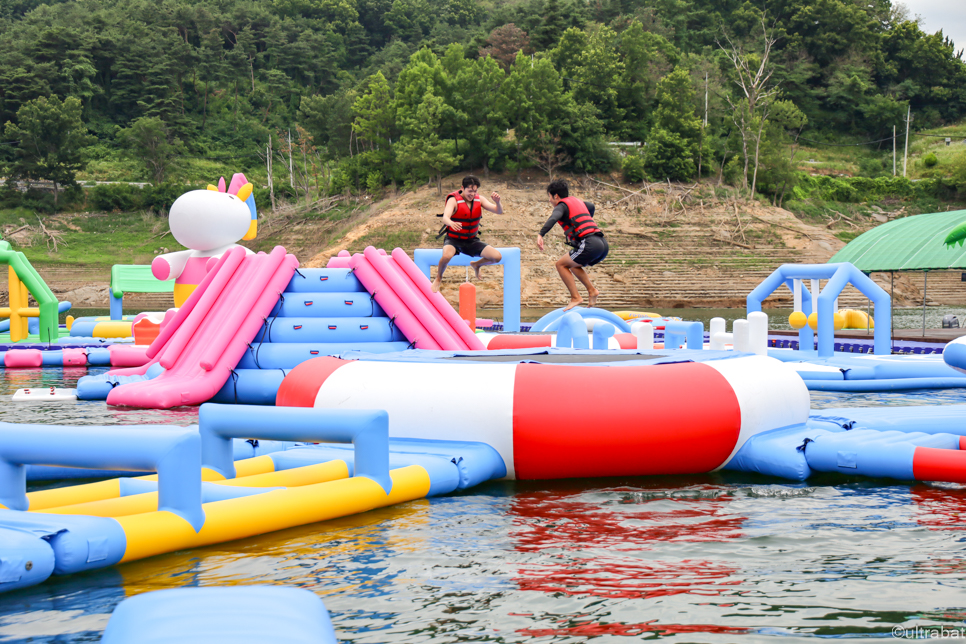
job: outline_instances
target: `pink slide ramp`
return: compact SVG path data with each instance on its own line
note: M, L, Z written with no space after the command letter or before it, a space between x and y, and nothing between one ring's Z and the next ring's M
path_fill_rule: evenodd
M159 363L166 371L152 380L118 386L107 395L108 405L161 409L184 405L199 405L214 396L224 384L254 338L291 279L298 265L297 259L278 246L269 254L247 255L245 248L237 247L225 253L147 351L148 363L125 373L145 372L152 364Z
M394 319L401 332L413 343L415 348L452 351L485 350L484 345L443 296L432 292L429 280L421 273L412 260L404 251L398 248L393 251L391 257L371 246L361 254L357 254L349 258L342 256L330 259L330 266L345 265L352 268L356 276L390 318Z

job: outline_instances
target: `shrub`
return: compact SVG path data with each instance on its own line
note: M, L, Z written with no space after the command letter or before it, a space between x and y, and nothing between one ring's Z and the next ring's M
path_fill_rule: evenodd
M644 162L647 173L653 180L661 181L667 179L685 181L693 178L696 173L696 168L693 158L693 144L687 141L680 135L661 128L657 127L652 130L645 153Z
M923 156L923 163L927 168L931 168L939 164L939 160L935 153L931 152Z
M625 180L632 183L637 183L642 182L645 178L645 169L644 160L639 154L629 154L622 160L621 167L622 173Z

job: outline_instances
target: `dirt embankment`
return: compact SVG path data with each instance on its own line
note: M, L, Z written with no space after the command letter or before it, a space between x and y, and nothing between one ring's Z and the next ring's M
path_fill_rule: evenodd
M808 225L786 210L738 200L712 183L690 185L658 184L622 186L613 178L568 177L573 195L597 204L595 217L609 240L611 251L606 261L590 270L592 279L601 292L600 306L613 309L708 307L744 307L747 294L782 263L824 263L846 244L834 235L842 229L857 233L877 225L878 221L842 221L823 226ZM360 253L368 244L390 250L398 246L411 253L414 248L441 247L436 235L441 222L435 215L442 212L442 198L434 188L426 188L365 203L349 218L335 222L295 215L267 219L252 247L262 251L280 243L301 259L304 266L317 267L342 250ZM545 193L546 180L522 183L497 176L485 181L480 193L500 192L505 214L485 213L480 238L493 245L521 247L523 306L534 308L558 307L567 302L567 294L554 268L554 261L568 251L559 227L548 235L545 253L536 248L535 236L552 210ZM108 307L109 266L74 267L39 263L37 268L60 299L69 299L78 307ZM959 272L929 274L929 304L963 303ZM493 309L502 303L502 270L488 266L477 284L479 306ZM922 303L921 274L908 274L895 277L895 306L914 306ZM468 271L454 266L445 275L443 293L454 304ZM124 298L132 307L165 308L165 296L131 296ZM851 288L840 299L840 306L865 307L866 298ZM791 307L791 294L782 288L766 305ZM444 180L444 194L459 187L460 174ZM890 275L874 274L874 280L890 291Z

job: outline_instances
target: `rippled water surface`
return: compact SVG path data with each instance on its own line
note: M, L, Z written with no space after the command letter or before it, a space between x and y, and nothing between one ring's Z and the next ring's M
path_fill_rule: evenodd
M53 579L38 587L0 596L0 642L97 642L112 610L125 597L150 590L196 585L283 584L308 588L322 596L343 642L632 642L655 639L687 642L784 641L807 638L891 639L894 628L927 635L940 627L966 636L966 573L966 488L830 477L797 484L747 475L719 475L525 483L492 483L460 495L418 501L328 523L312 525L212 547L179 552L96 572ZM0 372L0 421L91 424L154 423L190 424L198 417L196 409L150 412L110 410L102 403L11 404L10 393L22 386L70 386L82 372L50 370ZM951 392L847 395L815 392L814 407L964 403L965 395Z

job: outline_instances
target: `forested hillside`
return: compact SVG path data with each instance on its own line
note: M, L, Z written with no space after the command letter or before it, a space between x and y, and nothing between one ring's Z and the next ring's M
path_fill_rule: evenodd
M0 1L0 115L4 129L2 159L7 180L43 180L70 187L78 177L164 183L213 179L217 174L242 169L268 185L266 154L274 160L274 192L303 196L380 190L384 185L413 186L458 170L603 172L621 168L628 180L690 180L705 174L780 201L801 178L793 160L796 141L839 144L883 139L891 151L893 126L904 129L907 112L913 115L913 129L941 126L966 116L966 63L948 38L923 33L902 7L885 0L770 0L754 5L736 0L540 0L472 2L468 0L72 0L64 2ZM954 189L966 190L966 154L944 173ZM617 147L614 141L647 145Z

